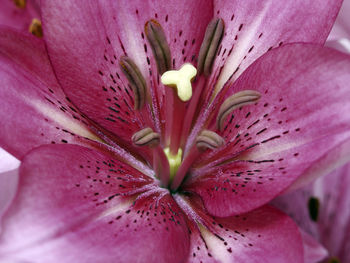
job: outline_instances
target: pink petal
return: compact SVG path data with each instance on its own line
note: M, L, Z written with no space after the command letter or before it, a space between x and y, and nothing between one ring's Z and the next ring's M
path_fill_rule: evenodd
M344 0L341 8L337 18L328 38L328 40L338 40L346 38L350 39L350 19L349 15L350 7L350 1L348 0Z
M0 173L0 234L2 230L2 226L1 222L2 216L4 213L8 208L12 201L15 196L17 188L18 180L18 169L8 171Z
M195 213L197 218L192 218L193 221L189 222L191 233L191 246L188 262L247 262L252 263L269 262L274 263L303 262L303 253L302 240L297 227L293 221L287 216L276 209L269 206L265 206L249 213L233 217L221 218L212 217L207 214L204 208L194 203L192 197L191 200L187 200L191 207L193 213ZM184 197L177 197L177 201L179 198L186 200Z
M303 239L304 255L304 263L315 263L319 262L327 256L328 254L327 250L318 242L310 235L301 229L299 229L301 233Z
M14 29L16 29L25 33L29 33L29 27L31 23L33 18L40 19L40 5L38 0L26 0L26 4L25 8L20 8L16 6L13 0L0 0L0 25L5 25Z
M0 244L0 259L10 259L15 258L22 261L51 262L142 262L146 261L155 262L181 262L188 252L189 246L189 239L186 225L181 212L167 191L155 185L154 180L115 158L116 156L102 153L76 145L56 145L39 147L26 156L21 167L21 174L18 194L4 220L4 230ZM135 194L145 192L136 198Z
M159 95L158 100L164 100L160 96L164 93L163 86L156 90L159 85L159 76L156 71L151 48L146 39L144 31L144 24L151 19L156 19L163 27L171 46L171 51L174 58L174 66L178 67L186 61L191 61L193 55L197 54L203 37L206 26L212 15L212 7L209 3L203 6L203 2L199 0L189 2L184 5L179 5L177 1L139 1L85 1L83 6L75 1L42 1L42 7L45 35L48 46L49 53L59 80L68 95L81 111L108 130L117 135L117 139L130 144L133 133L147 126L155 126L160 130L159 111L164 101L153 102L155 118L151 118L151 109L148 105L144 111L134 111L134 101L132 92L128 87L128 82L121 71L119 65L119 60L122 55L126 55L132 58L139 67L147 81L148 87L152 87L152 95L155 100L155 92Z
M246 0L237 1L223 0L216 0L214 3L214 12L218 17L222 17L225 22L227 36L223 38L222 46L219 55L220 59L217 59L214 66L220 74L219 82L215 85L219 89L225 84L228 79L230 84L252 63L271 48L280 46L284 44L296 42L324 43L336 18L336 16L341 6L342 0L326 0L306 1L302 0L292 1L286 1L270 0L266 1Z
M340 259L340 262L348 262L350 258L349 248L350 244L350 209L350 195L348 189L350 182L350 163L328 175L320 178L312 184L297 191L281 196L273 201L273 205L277 206L287 213L296 220L299 226L310 234L320 242L328 249L330 258L335 257ZM310 198L317 199L319 203L317 211L317 218L312 220L310 216L309 203Z
M306 44L292 44L273 50L258 60L246 70L225 95L226 97L235 92L246 89L257 90L263 95L256 105L247 106L235 111L225 122L226 127L220 135L226 140L226 146L222 150L209 152L198 162L197 166L208 164L193 171L193 178L186 182L185 189L200 194L208 210L215 215L225 216L242 213L260 206L271 200L298 178L305 173L305 180L317 176L317 165L322 164L323 169L334 168L334 164L331 160L338 159L340 165L350 158L348 147L342 147L342 143L350 137L350 115L345 113L350 111L348 84L350 80L350 57L334 50ZM337 153L331 159L330 152Z
M81 115L64 94L59 86L53 73L49 61L45 52L45 47L42 41L29 35L22 35L8 29L2 29L0 32L0 85L1 85L0 94L2 105L0 113L0 145L20 160L26 152L31 149L42 144L53 143L74 143L87 144L86 138L94 140L98 140L94 134L87 129L88 122L85 116Z
M350 53L350 40L345 38L341 38L343 39L335 40L328 40L325 45L328 47L330 47L338 50L345 53Z
M0 173L6 172L18 168L20 164L20 161L1 148L0 149Z

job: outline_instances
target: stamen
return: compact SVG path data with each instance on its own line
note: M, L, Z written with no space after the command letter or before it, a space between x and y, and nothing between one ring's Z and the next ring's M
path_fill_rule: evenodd
M196 139L196 144L197 148L201 151L203 151L209 148L210 149L215 149L221 147L223 144L224 146L225 141L221 136L216 133L212 131L207 130L203 130L200 134Z
M222 131L224 127L223 126L226 117L234 110L245 105L253 104L254 103L258 100L259 100L261 96L259 92L252 90L244 90L232 95L232 96L228 97L221 106L219 110L219 112L217 116L217 122L216 120L218 130Z
M36 36L37 37L41 38L43 37L43 33L41 21L35 18L34 18L31 23L29 27L29 32Z
M153 130L152 129L148 127L149 128L145 128L137 132L132 136L132 140L135 145L140 146L147 146L145 145L152 147L159 145L160 139L160 135L157 133L153 132Z
M170 170L168 158L160 145L160 135L154 132L151 128L147 127L137 132L132 136L132 140L135 145L140 146L148 146L152 148L153 152L153 168L157 177L160 178L161 186L167 188L169 183L170 177Z
M217 19L213 19L209 24L206 30L205 36L200 49L198 60L198 70L200 74L204 73L205 76L209 76L211 72L215 56L219 46L221 42L224 31L224 21L219 18Z
M123 72L127 78L128 79L133 91L134 95L134 106L135 110L140 110L144 106L146 99L147 89L146 82L139 69L135 63L128 57L127 56L123 56L122 58L121 56L119 63Z
M159 74L162 74L167 71L171 69L171 54L169 46L163 29L159 23L155 20L154 21L153 19L145 23L145 32L148 40L152 48L153 54L156 61Z
M161 82L165 85L172 87L176 87L177 89L177 94L180 99L185 102L189 100L192 96L192 87L191 82L196 75L197 71L195 67L188 63L186 63L179 69L181 70L174 70L168 71L163 74L161 78Z
M21 9L25 8L26 4L26 0L13 0L13 1L18 8L23 8Z

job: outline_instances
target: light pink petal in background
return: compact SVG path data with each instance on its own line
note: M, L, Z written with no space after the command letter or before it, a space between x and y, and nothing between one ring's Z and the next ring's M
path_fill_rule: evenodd
M340 262L348 262L350 259L350 195L349 189L350 181L350 163L325 176L320 178L312 184L304 188L289 194L280 197L273 201L273 204L288 213L305 231L309 233L321 243L329 251L329 257L335 257L340 259ZM317 220L312 220L310 214L309 203L311 198L318 200L319 204L317 211Z

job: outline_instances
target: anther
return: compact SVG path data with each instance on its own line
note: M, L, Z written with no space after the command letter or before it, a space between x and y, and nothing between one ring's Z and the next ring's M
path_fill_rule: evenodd
M161 78L161 82L165 85L172 87L176 87L177 89L177 94L180 99L185 102L189 100L192 96L192 87L191 82L196 75L197 71L195 67L188 63L186 63L179 69L181 70L174 70L168 71L163 74Z
M221 42L224 31L224 21L219 18L211 21L207 27L205 35L200 50L198 60L198 70L200 74L204 73L205 76L209 76L211 72L216 53Z
M146 82L142 74L139 69L136 65L129 57L125 56L123 56L122 58L121 56L119 63L123 72L127 78L128 79L133 91L134 95L134 106L135 110L140 110L144 105L146 100L147 94L147 89Z
M146 36L151 46L155 60L156 60L158 70L160 75L167 71L171 69L171 54L169 46L163 29L159 23L155 20L154 21L153 19L145 23L145 30Z
M41 38L43 37L43 33L41 21L35 18L34 18L31 23L29 27L29 32L37 37Z
M13 1L18 8L23 8L21 9L25 8L26 4L26 0L13 0Z
M145 145L152 147L159 145L160 137L159 133L153 132L154 131L150 128L145 128L135 133L134 134L131 138L132 142L137 146L147 146Z
M225 141L224 140L221 136L216 133L212 131L207 130L203 130L200 134L196 139L196 145L198 149L198 150L203 151L207 149L216 149L224 145Z
M135 145L138 146L148 146L153 147L159 145L160 139L160 135L157 133L153 132L153 131L151 128L147 127L137 132L132 136L132 140Z
M222 131L223 129L223 125L226 117L234 110L245 105L248 105L254 103L258 100L259 100L261 96L259 92L252 90L244 90L232 95L232 96L228 97L221 106L219 110L219 112L217 116L217 122L216 120L218 130Z

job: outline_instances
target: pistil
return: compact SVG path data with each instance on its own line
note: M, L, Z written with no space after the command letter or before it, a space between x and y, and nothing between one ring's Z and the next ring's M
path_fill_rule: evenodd
M161 78L161 82L166 85L174 89L173 91L166 90L167 99L166 106L167 104L166 111L167 120L166 125L166 135L170 134L169 142L170 151L172 155L176 155L180 147L183 123L184 119L186 102L191 99L192 95L192 87L191 82L196 75L197 71L191 64L185 64L178 70L174 70L168 71L163 74Z

